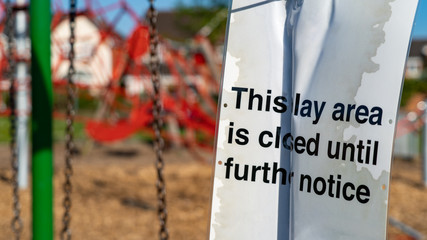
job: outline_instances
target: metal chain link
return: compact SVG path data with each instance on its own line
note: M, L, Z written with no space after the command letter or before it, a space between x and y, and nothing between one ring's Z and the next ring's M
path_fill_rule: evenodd
M162 153L164 145L164 141L161 135L161 130L163 123L162 118L162 105L160 97L160 60L158 54L158 47L159 41L157 29L157 12L153 4L155 0L149 0L150 6L147 15L149 23L150 47L150 64L151 78L153 86L153 114L154 118L153 127L155 134L154 147L156 154L156 167L158 179L156 184L158 201L158 216L160 223L159 240L167 240L169 236L167 225L166 190L164 177L163 174L164 162Z
M17 149L16 138L16 92L15 73L16 65L14 53L14 46L13 37L14 33L13 8L11 1L7 0L6 3L6 20L5 35L7 36L8 50L7 54L8 62L9 66L7 74L10 81L9 95L10 117L10 133L11 141L10 139L11 161L12 173L11 180L13 188L13 218L11 222L11 227L14 234L16 240L20 239L23 227L23 223L20 217L21 209L19 193L19 188L17 179L18 169Z
M63 227L61 231L61 240L71 240L72 236L72 232L70 227L71 217L71 211L72 201L71 197L72 191L72 187L71 178L73 174L72 161L74 147L73 134L73 126L75 111L74 107L75 103L75 87L73 79L75 72L74 62L75 56L75 52L74 48L75 42L75 29L76 7L76 0L70 0L69 20L70 34L69 42L70 46L69 54L68 58L69 60L69 66L67 80L67 89L66 124L66 142L65 165L64 173L65 175L65 181L63 185L64 197L63 202L64 212L62 220L63 224Z

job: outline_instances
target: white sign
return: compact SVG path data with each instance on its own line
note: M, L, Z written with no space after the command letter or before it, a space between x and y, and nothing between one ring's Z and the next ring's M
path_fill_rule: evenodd
M233 0L230 9L218 127L210 229L210 239L226 240L313 239L339 239L371 240L386 239L388 196L393 140L405 61L418 0Z

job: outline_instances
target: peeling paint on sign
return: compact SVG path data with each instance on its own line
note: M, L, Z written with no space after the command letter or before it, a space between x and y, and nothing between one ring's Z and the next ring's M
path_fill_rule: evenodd
M392 145L404 66L415 12L419 0L286 0L234 0L231 5L225 57L218 131L210 231L210 239L385 239Z

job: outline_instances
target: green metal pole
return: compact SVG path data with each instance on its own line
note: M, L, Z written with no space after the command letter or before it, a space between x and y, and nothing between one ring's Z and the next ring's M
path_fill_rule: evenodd
M32 51L32 66L31 70L32 76L32 157L33 209L33 240L52 240L54 235L53 226L53 185L52 130L52 88L50 58L50 25L51 21L50 0L31 0L30 5L30 32Z

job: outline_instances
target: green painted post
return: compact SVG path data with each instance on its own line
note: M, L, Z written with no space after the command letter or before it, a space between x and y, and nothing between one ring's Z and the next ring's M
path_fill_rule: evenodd
M32 80L32 160L33 218L33 240L52 240L54 235L53 226L53 184L52 129L52 88L50 58L50 25L51 21L50 0L31 0L30 5L30 31L32 54L32 66L31 68Z

